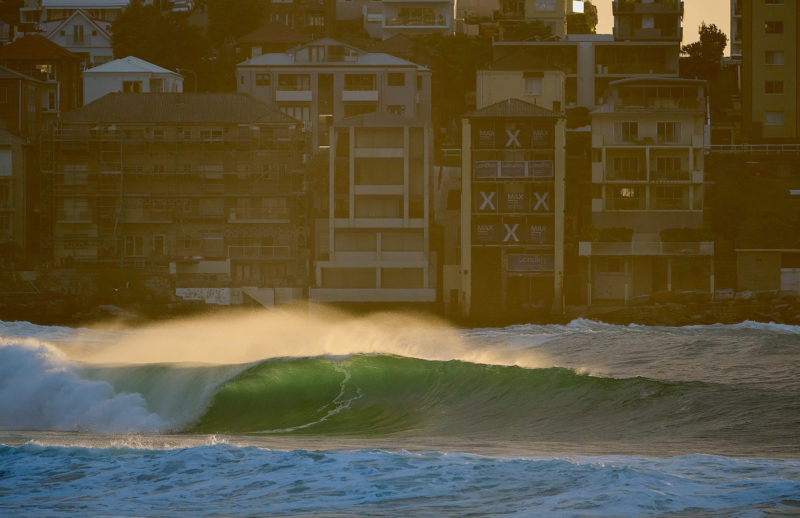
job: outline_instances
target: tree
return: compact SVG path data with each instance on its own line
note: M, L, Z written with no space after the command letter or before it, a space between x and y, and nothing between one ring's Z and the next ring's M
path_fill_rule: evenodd
M208 19L207 37L216 47L242 36L258 28L264 22L265 0L206 0Z
M681 77L696 78L707 80L713 80L721 69L724 52L729 38L715 24L707 25L703 21L699 28L699 41L682 46L681 53L687 57L681 61Z
M589 1L584 1L584 13L572 13L567 15L567 34L595 34L598 20L597 8Z
M20 8L24 7L24 0L0 0L0 20L9 24L15 24L19 23L19 12Z
M212 57L211 47L199 28L190 24L186 13L161 12L157 5L145 5L142 0L132 0L128 7L122 11L112 25L112 48L116 57L134 56L173 71L182 68L197 72L207 67L204 62ZM197 78L191 77L192 82Z

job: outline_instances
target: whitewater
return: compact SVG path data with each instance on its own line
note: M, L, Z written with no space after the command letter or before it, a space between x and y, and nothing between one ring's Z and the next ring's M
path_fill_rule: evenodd
M750 322L733 325L674 327L618 326L579 319L567 325L524 325L501 328L457 329L424 316L390 313L358 317L315 307L312 312L291 310L246 311L131 328L120 326L73 328L0 321L0 516L13 516L743 516L800 515L800 327Z

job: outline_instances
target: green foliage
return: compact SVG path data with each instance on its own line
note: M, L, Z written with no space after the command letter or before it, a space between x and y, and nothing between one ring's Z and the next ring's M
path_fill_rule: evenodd
M0 3L0 20L9 24L15 24L19 22L19 12L20 8L24 7L24 0L2 0Z
M551 36L552 32L551 28L538 20L529 22L508 25L503 28L502 40L506 41L517 41L542 40Z
M467 111L467 94L474 91L476 72L490 62L492 57L491 40L487 38L475 38L464 35L444 36L440 34L421 36L417 41L416 53L423 58L422 62L427 62L432 71L432 105L434 109L434 119L438 126L449 126L448 121L455 120Z
M208 19L207 37L216 46L236 39L258 28L264 22L264 12L266 4L264 0L206 0Z
M572 13L567 16L567 34L595 34L598 21L597 9L593 4L588 1L584 2L584 13Z
M660 231L660 237L662 242L694 242L711 241L713 238L711 230L706 228L671 228Z
M714 24L706 25L704 21L699 28L699 41L681 46L681 53L687 57L681 63L681 77L696 78L707 80L711 80L719 73L724 53L728 40L728 36Z
M211 57L211 49L201 30L188 22L188 16L184 13L160 12L157 5L146 5L140 0L133 0L127 8L121 12L112 25L112 46L116 57L134 56L168 69L184 68L194 70L200 67L202 60Z

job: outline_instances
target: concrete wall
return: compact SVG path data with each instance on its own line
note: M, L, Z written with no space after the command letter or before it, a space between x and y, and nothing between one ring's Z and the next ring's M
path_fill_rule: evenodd
M738 284L737 288L740 290L759 291L764 290L777 290L781 288L781 264L782 256L780 251L737 251L737 266Z

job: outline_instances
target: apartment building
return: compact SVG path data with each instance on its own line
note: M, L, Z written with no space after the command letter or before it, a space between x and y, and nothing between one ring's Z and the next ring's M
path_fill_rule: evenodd
M461 217L461 275L458 300L464 318L505 318L558 311L563 307L564 233L565 118L562 113L516 99L507 99L469 114L463 119Z
M454 31L454 0L369 0L358 2L344 2L362 6L358 18L362 19L363 27L370 36L376 39L385 40L397 35L413 36L417 35L434 34L451 35ZM353 10L348 5L341 13L337 12L337 17L344 17Z
M329 174L327 218L317 219L315 238L315 280L308 299L318 302L357 303L433 303L436 299L436 261L429 249L432 136L429 122L394 114L373 112L341 120L334 124L330 133Z
M743 131L751 142L800 142L800 120L797 109L800 102L800 89L796 83L800 66L800 42L798 32L800 28L800 7L797 0L752 0L741 3L742 77L742 105Z
M705 81L696 80L656 78L635 78L613 82L605 95L605 103L592 112L592 223L598 234L586 237L580 243L580 255L585 258L588 303L606 300L627 302L634 298L651 296L655 293L685 290L714 291L713 243L703 230L704 214Z
M331 33L335 27L336 13L335 0L269 0L266 4L266 18L270 23L283 25L292 29L304 32L314 38L320 38Z
M29 230L28 225L29 201L27 181L28 179L26 141L6 131L0 130L0 249L7 253L11 249L23 253L27 251L28 247Z
M179 93L183 91L183 76L177 73L132 56L112 61L83 72L83 81L84 103L88 104L110 93L117 92L140 93Z
M43 167L53 226L49 247L54 259L107 266L159 268L174 274L178 295L224 304L273 296L272 288L302 288L307 285L308 255L306 251L307 232L304 177L300 171L303 143L299 123L273 107L241 94L112 93L64 116L61 125L43 142Z
M324 38L282 53L271 53L252 58L237 65L237 84L239 93L246 93L263 102L276 104L284 113L303 122L310 132L312 151L328 149L330 128L344 118L374 112L385 112L422 120L429 120L431 107L431 75L429 69L388 54L367 52L329 38Z
M614 17L614 36L616 40L625 41L672 41L680 44L683 36L682 21L684 11L684 2L680 0L614 0L612 5Z
M10 68L42 82L39 105L42 111L44 125L50 125L55 123L59 115L82 105L81 64L81 58L40 35L28 35L0 48L0 65Z
M554 103L558 103L559 109L565 106L565 73L560 70L547 70L537 67L534 61L521 54L515 54L504 60L491 64L487 70L477 70L476 95L476 106L480 108L511 98L519 99L532 104L552 107Z

